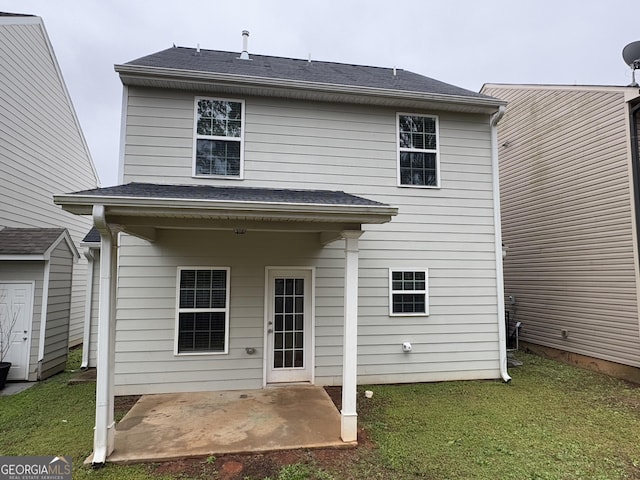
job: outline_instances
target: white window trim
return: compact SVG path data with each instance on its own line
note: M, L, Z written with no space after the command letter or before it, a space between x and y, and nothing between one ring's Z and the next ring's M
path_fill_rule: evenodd
M194 100L193 138L192 151L192 178L211 178L233 180L244 180L244 172L245 118L245 101L240 99L212 97L196 96ZM197 140L202 139L229 141L237 141L238 137L214 136L198 135L197 130L197 123L198 104L200 100L219 101L241 103L241 134L239 138L240 144L240 167L238 176L214 175L198 175L196 170Z
M441 187L440 158L440 148L439 117L436 115L419 113L397 112L396 115L395 129L397 153L396 161L397 165L397 186L405 188L440 189ZM436 185L419 185L401 184L400 164L400 157L401 149L400 144L399 117L402 116L416 116L432 118L435 120L436 149L411 149L403 148L402 151L406 151L422 153L436 153Z
M174 356L192 356L215 355L227 355L229 352L229 346L230 290L231 277L230 274L230 267L206 266L177 266L176 287L175 327L174 344ZM188 352L178 352L179 330L179 317L180 313L215 312L221 311L225 311L225 346L224 351ZM226 271L226 293L225 302L226 308L202 309L195 308L189 309L180 309L179 303L180 301L180 284L181 272L184 270L222 270Z
M389 292L389 316L398 317L408 317L406 316L422 317L429 316L429 272L428 268L389 268L389 277L388 275L389 282L388 286ZM425 312L416 312L412 313L408 312L407 313L403 312L397 313L393 312L393 293L405 293L409 294L424 293L425 297ZM425 272L425 290L393 290L393 281L392 276L394 272Z

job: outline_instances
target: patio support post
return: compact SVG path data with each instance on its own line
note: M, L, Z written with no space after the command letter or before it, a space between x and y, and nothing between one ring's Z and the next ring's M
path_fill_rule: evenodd
M93 466L102 466L114 448L115 423L114 418L114 377L113 372L114 364L115 326L114 316L117 243L117 235L113 233L105 218L105 209L103 205L94 205L93 210L94 224L101 235L100 280L97 358L96 399L96 412L94 438Z
M345 241L345 261L344 310L343 361L342 390L341 428L341 437L344 442L353 442L357 441L356 386L357 382L357 334L358 312L358 285L359 239L363 231L345 231L341 233Z

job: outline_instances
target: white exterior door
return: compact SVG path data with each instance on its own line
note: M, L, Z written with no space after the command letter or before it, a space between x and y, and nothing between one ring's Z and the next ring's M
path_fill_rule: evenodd
M313 382L313 280L312 269L269 269L267 275L266 352L265 358L266 366L266 384L280 383Z
M33 283L0 283L0 318L2 339L3 343L8 340L10 346L4 360L12 363L8 378L10 380L28 380L28 365L31 329L31 323L33 304Z

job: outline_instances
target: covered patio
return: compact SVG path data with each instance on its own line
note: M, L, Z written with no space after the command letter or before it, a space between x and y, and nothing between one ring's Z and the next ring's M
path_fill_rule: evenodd
M115 303L119 232L124 232L152 244L162 237L162 232L181 231L232 231L237 234L252 232L268 232L286 235L305 232L314 235L316 245L325 245L337 241L343 241L343 305L341 375L342 395L340 413L326 397L330 409L319 409L319 417L309 416L314 408L307 400L291 402L285 395L294 386L268 388L274 383L264 373L263 390L243 390L230 395L253 395L254 406L271 405L271 426L262 437L255 435L255 429L245 424L257 441L245 443L226 440L215 448L214 436L228 427L229 408L220 406L219 413L207 415L211 422L206 429L196 428L203 420L203 410L196 407L184 409L185 418L175 425L192 425L194 434L185 436L184 444L197 445L195 438L205 439L197 456L213 454L213 449L233 448L227 452L253 451L313 446L320 437L313 429L315 425L329 428L318 446L347 445L357 441L356 394L359 238L363 234L362 225L387 223L399 211L395 207L338 191L266 189L262 188L143 184L132 183L56 196L54 201L70 212L81 215L92 215L101 239L96 409L93 464L98 466L106 461L127 462L127 453L148 442L150 451L157 451L164 443L170 450L179 437L177 429L141 430L146 415L153 418L151 409L144 410L144 405L154 401L148 396L116 429L114 418ZM313 355L310 360L310 377L304 381L314 392ZM213 398L223 399L219 391L202 393L205 404ZM200 394L174 393L177 402ZM266 339L273 331L269 322L265 331ZM244 422L250 409L237 416ZM236 426L229 432L236 433L244 428ZM260 413L254 420L264 420ZM338 423L333 428L334 416ZM177 455L184 458L185 451Z
M116 426L114 450L108 461L114 463L132 463L166 461L178 459L301 448L343 447L352 445L356 442L344 443L340 437L340 415L329 396L322 387L308 386L290 386L257 390L186 393L147 395L143 396Z

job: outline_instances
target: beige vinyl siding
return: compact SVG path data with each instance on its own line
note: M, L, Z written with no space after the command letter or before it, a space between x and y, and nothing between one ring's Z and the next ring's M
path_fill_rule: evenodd
M508 248L505 264L505 295L515 295L517 320L523 322L522 339L533 343L633 366L640 366L640 341L638 327L638 307L632 225L632 195L630 190L626 111L623 88L516 88L489 86L484 92L510 102L506 114L499 126L500 164L503 239ZM563 338L562 329L568 332L567 338Z
M69 315L71 303L73 256L67 244L63 241L52 251L49 263L49 284L44 355L40 369L41 380L64 370L66 363L68 350L69 324Z
M0 226L23 227L67 227L77 247L93 223L90 219L70 214L53 204L52 195L58 193L66 193L96 187L98 182L71 104L50 49L43 27L38 23L18 25L4 24L5 17L0 25L0 57L2 61L0 78ZM69 342L74 345L82 341L86 261L82 259L74 266L74 273Z
M40 337L40 324L42 308L43 281L44 273L44 261L2 261L0 264L0 281L5 282L35 282L34 293L34 301L31 321L30 342L28 376L28 381L36 381L38 378L38 352Z
M490 132L487 116L431 111L422 113L439 115L442 189L397 187L396 109L350 105L314 103L246 97L245 181L192 178L193 93L129 87L124 173L125 182L146 182L340 190L399 207L399 213L389 224L366 226L360 240L359 377L361 382L431 381L458 378L497 378L499 373ZM155 258L129 263L138 256L152 255L164 240L152 245L124 237L121 258L118 316L118 349L116 360L116 381L119 393L260 386L262 379L264 265L307 265L316 267L316 357L315 380L317 384L335 384L341 382L343 303L343 242L338 241L321 249L314 236L307 247L319 249L314 256L298 256L296 235L278 234L277 241L286 245L284 255L271 259L261 248L243 250L240 244L230 244L221 266L231 266L232 328L235 316L234 302L246 304L237 285L245 281L251 287L253 306L239 315L245 323L238 332L259 343L260 351L254 358L245 358L232 329L231 354L234 362L215 357L220 383L203 381L207 368L201 359L174 359L172 355L175 308L175 268L184 252L193 250L192 232L162 232L162 238L172 238L178 246ZM417 267L430 269L430 317L388 317L388 268ZM147 361L149 354L139 352L142 342L172 365L161 365L153 376L125 371ZM140 333L141 316L162 320L160 330L150 324ZM235 258L255 267L246 273L231 262ZM401 345L406 340L415 345L412 354L402 354ZM262 234L250 232L235 239L244 242ZM178 378L185 384L162 387L163 380L172 383Z
M153 246L129 236L122 236L118 290L115 379L117 394L253 388L261 388L263 377L263 354L265 267L269 265L311 265L322 250L316 234L291 234L283 238L280 234L258 233L239 236L230 231L218 232L192 231L187 235L180 231L163 231ZM230 267L230 322L228 355L174 355L177 266L212 267ZM324 302L318 300L317 317L322 316ZM253 356L246 353L246 347L256 348L256 352Z

